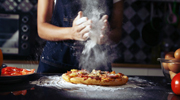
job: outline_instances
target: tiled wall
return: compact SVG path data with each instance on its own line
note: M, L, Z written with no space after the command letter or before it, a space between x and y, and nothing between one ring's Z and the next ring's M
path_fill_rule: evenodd
M1 11L14 12L28 12L33 10L37 8L37 0L0 0L0 9Z
M168 6L170 3L173 9L174 3L172 2L153 2L149 0L148 1L126 0L124 4L124 13L123 28L123 32L121 41L119 44L120 53L122 53L124 58L122 62L129 63L147 63L156 64L158 63L157 58L159 57L163 57L164 53L163 51L173 51L180 47L180 30L179 23L176 24L178 25L172 25L167 23L166 20L169 13L169 6ZM158 32L156 31L149 31L152 30L153 29L145 27L146 25L150 27L151 27L149 23L151 23L151 18L155 18L157 17L158 21L154 22L160 30ZM180 15L180 7L177 2L176 7L176 11L178 14L178 18ZM145 40L142 39L144 39L144 35L143 34L147 34L147 36ZM147 29L147 30L143 32L143 29ZM161 22L158 23L159 19ZM153 13L152 15L152 11L153 9ZM157 35L155 34L159 34L159 36ZM159 38L159 42L157 41ZM148 29L147 33L146 32ZM148 40L147 42L145 41Z
M122 29L123 29L122 37L120 42L118 45L119 57L116 61L116 62L127 63L143 63L147 64L151 63L155 64L159 62L157 62L157 58L163 55L163 51L168 51L177 49L180 45L180 24L174 25L168 24L166 21L166 17L169 13L168 3L169 4L170 3L173 7L173 2L169 2L164 0L156 2L155 0L125 0L124 5L124 16ZM15 12L26 12L33 13L36 18L37 4L37 0L0 0L0 11ZM161 23L156 23L159 21L155 21L158 28L158 31L151 31L145 32L141 30L143 30L145 25L147 25L148 26L151 21L151 17L157 17L161 19ZM36 39L36 43L37 47L35 51L38 53L34 54L37 57L39 57L40 52L41 48L38 47L44 42L42 40L37 37ZM178 15L179 17L180 15L180 7L178 2L176 6L176 11ZM151 16L151 11L152 4L154 9L153 12L153 16ZM150 44L145 43L146 39L150 41ZM141 34L148 34L144 36L146 37L145 42L143 39L144 35ZM160 42L156 42L159 38ZM162 27L158 26L162 25ZM153 47L152 45L153 42Z

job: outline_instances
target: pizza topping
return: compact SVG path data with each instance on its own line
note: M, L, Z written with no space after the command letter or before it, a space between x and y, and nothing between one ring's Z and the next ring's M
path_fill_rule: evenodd
M88 76L92 79L101 80L101 77L97 76Z
M116 74L115 71L113 71L109 74Z
M109 74L109 71L101 71L101 74Z
M115 74L107 74L107 76L111 78L115 78L119 77L119 75Z
M73 77L75 76L78 76L78 73L72 73L68 75Z
M85 70L82 70L78 71L78 74L89 74L89 72Z
M72 73L74 71L77 71L77 69L71 69Z
M35 69L28 70L26 69L14 67L6 67L2 69L1 72L1 76L12 76L25 75L34 73Z
M91 76L101 76L101 71L99 70L95 70L95 69L88 75Z
M85 70L81 69L83 70L72 69L71 71L67 71L67 73L65 73L71 77L77 77L84 78L84 80L88 79L89 78L98 80L107 81L114 81L114 79L120 78L124 75L121 73L117 73L116 75L115 71L110 72L108 71L93 70L92 71L90 74L87 70Z
M92 73L96 74L102 72L99 70L92 69L94 70L90 73Z

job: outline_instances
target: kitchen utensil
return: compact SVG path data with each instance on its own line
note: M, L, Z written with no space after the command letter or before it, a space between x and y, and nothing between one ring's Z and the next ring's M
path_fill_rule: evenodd
M14 76L0 76L0 84L13 84L17 83L24 82L28 81L29 77L33 75L34 74L28 74L28 75Z
M150 20L152 29L156 31L161 31L161 30L163 27L163 22L162 17L161 19L159 15L156 15L158 12L157 8L158 9L156 6L156 10L154 13L154 3L151 3L151 15ZM155 12L156 14L154 14Z
M141 36L142 40L148 45L152 47L153 47L159 44L160 40L161 40L160 35L161 35L160 32L163 26L163 22L161 18L157 15L154 15L154 5L155 4L151 3L151 13L150 22L144 25L143 29L142 27Z
M178 8L178 18L180 18L180 5ZM180 29L180 21L178 21L178 29Z
M170 3L168 4L169 8L169 13L167 17L167 21L169 24L176 25L178 22L178 18L176 14L175 15L176 10L175 12L176 6L176 2L174 2L173 9L173 11Z

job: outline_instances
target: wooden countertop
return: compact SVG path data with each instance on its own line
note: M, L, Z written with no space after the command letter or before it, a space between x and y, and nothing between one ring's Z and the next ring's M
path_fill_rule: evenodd
M119 63L112 63L112 66L115 67L122 67L137 68L161 68L160 64L133 64ZM39 64L39 61L30 61L16 60L4 60L3 63L7 64L5 63L18 64Z

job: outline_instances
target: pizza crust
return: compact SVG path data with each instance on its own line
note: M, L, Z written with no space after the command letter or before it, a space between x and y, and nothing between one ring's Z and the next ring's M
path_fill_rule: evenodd
M126 76L122 76L122 78L120 79L116 79L108 81L103 80L99 80L93 79L89 77L90 78L86 79L79 77L71 77L67 75L64 73L62 76L62 77L65 81L77 84L82 84L91 85L95 85L110 86L114 86L123 85L127 83L128 81L128 77Z
M65 81L70 82L70 77L68 75L64 74L63 73L62 77Z
M100 85L107 86L114 86L123 85L127 83L128 79L128 77L127 76L123 76L122 79L116 79L113 81L107 81L109 82L105 81L101 81Z
M74 78L70 78L70 82L78 84L83 83L84 79L79 77L72 77Z

